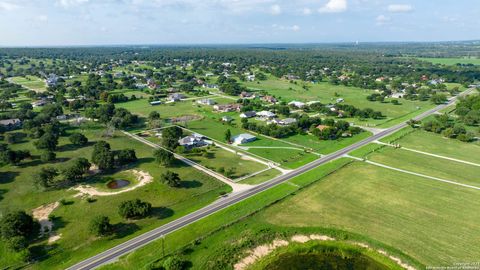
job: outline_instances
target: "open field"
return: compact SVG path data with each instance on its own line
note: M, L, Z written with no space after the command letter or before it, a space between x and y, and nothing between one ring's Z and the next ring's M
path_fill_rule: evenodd
M10 210L24 210L28 212L41 205L63 199L69 203L62 205L52 213L57 217L54 222L54 231L62 236L54 245L47 245L47 239L42 239L32 247L36 256L42 256L41 262L33 268L60 269L73 262L88 257L146 231L177 218L210 203L218 197L221 192L227 192L231 189L222 183L180 163L169 169L178 173L183 181L181 188L171 188L159 182L160 174L168 170L154 163L151 148L124 136L120 133L116 133L115 137L107 140L113 149L134 148L139 161L127 168L148 172L153 178L153 182L134 190L117 195L105 197L95 197L96 201L88 203L85 199L72 197L78 192L65 190L39 191L34 185L32 179L35 173L45 165L38 161L26 162L20 166L4 166L0 168L2 179L0 183L0 211L4 213ZM152 203L154 209L151 217L134 222L122 220L117 213L117 207L122 201L138 198ZM115 232L113 236L102 239L92 237L88 230L88 225L90 218L97 215L107 215L115 226ZM56 159L63 162L75 157L85 157L90 158L93 144L82 148L76 148L69 143L67 138L61 137ZM71 128L67 132L82 132L93 142L102 139L100 136L104 129L99 126L88 124L79 128ZM0 266L18 265L18 258L6 251L5 246L0 243ZM38 155L30 140L23 143L11 145L13 149L30 149L33 155ZM105 191L105 183L101 181L94 181L89 184ZM123 177L129 178L120 172L104 176Z
M28 89L33 90L37 92L42 92L46 91L46 87L45 82L44 80L37 77L31 76L27 76L25 77L14 77L11 79L13 83L19 84Z
M263 221L279 226L316 227L336 228L356 233L395 247L426 265L450 265L458 261L467 262L475 262L480 253L480 248L477 244L480 234L475 228L480 221L478 191L427 180L409 175L361 163L355 162L329 176L297 195L267 209L259 215Z
M319 101L325 104L331 103L335 103L337 98L343 98L346 104L350 104L362 109L371 108L376 111L381 111L387 118L379 120L367 119L366 121L354 120L357 124L367 124L378 125L393 119L408 115L415 112L417 114L434 106L428 102L414 101L399 99L401 105L394 105L388 102L383 103L367 101L366 97L375 91L358 88L342 86L336 86L326 82L315 83L315 84L296 81L297 84L291 83L287 80L269 76L269 80L254 82L246 82L243 84L253 90L264 90L271 94L281 98L286 102L294 100L301 101ZM301 88L304 84L308 86L308 90Z
M480 65L480 59L476 58L417 58L417 59L430 62L434 64L450 65L463 64L467 64Z

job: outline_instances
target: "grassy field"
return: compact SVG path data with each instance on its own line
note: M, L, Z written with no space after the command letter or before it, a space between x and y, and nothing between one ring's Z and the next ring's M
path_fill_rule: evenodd
M33 176L39 169L45 165L37 160L24 162L21 166L4 166L0 168L2 179L0 183L0 212L4 213L11 210L24 210L29 212L36 207L64 199L70 204L60 206L52 213L57 217L54 228L56 232L61 235L61 239L51 245L47 245L45 238L34 245L35 254L42 257L40 261L34 268L49 269L63 269L68 264L93 255L107 248L122 242L127 239L184 215L205 205L216 199L221 192L230 192L230 188L222 183L180 163L169 169L179 173L182 180L182 188L170 188L159 181L161 174L167 170L154 162L151 148L117 133L115 137L108 140L113 149L123 149L127 147L135 149L139 161L128 167L150 173L154 179L152 183L129 192L119 195L104 197L96 197L96 202L89 202L81 198L74 198L75 191L60 190L43 192L36 189L32 181ZM117 213L117 207L122 201L137 198L151 202L154 208L153 215L148 218L134 222L122 220ZM107 215L115 226L115 234L102 240L92 236L88 231L88 223L94 215ZM71 145L66 138L62 136L57 154L58 163L67 161L75 157L86 157L90 159L93 144L82 148L77 148ZM19 264L18 257L6 250L4 245L0 243L0 268ZM87 125L76 129L68 130L81 132L88 136L91 141L100 140L103 129L96 125ZM19 144L11 145L12 149L35 149L30 140ZM127 177L120 172L105 176ZM104 188L102 181L89 183ZM33 150L32 155L38 155L37 151ZM61 164L48 164L56 166Z
M404 147L426 152L472 162L480 163L480 157L478 154L480 151L480 142L466 143L453 139L447 139L441 135L420 130L418 130L405 136L400 139L394 141Z
M355 162L334 173L295 196L269 208L259 214L259 219L277 226L314 227L336 228L360 234L398 249L426 265L450 265L456 262L475 262L480 253L480 247L476 243L480 236L479 231L475 229L480 221L478 191L432 181L358 162Z
M38 92L42 92L46 91L46 87L45 82L43 79L33 76L27 76L25 77L13 77L12 80L13 83L19 84L28 89Z
M467 64L480 65L480 59L476 58L417 58L417 59L430 62L434 64L450 65L463 64Z
M381 111L387 118L379 120L369 119L365 121L355 120L358 124L369 124L378 125L390 120L410 114L414 112L418 113L434 106L428 102L412 101L400 99L401 105L394 105L390 103L371 102L365 98L375 91L358 88L342 86L336 86L326 82L322 82L314 84L297 81L297 84L291 83L287 80L277 78L270 76L268 80L255 82L246 82L243 84L253 90L264 90L271 94L281 98L287 102L292 100L303 101L319 101L323 103L335 103L337 98L343 98L346 104L354 105L359 108L371 108L377 111ZM303 89L301 85L306 85L310 88L307 90Z

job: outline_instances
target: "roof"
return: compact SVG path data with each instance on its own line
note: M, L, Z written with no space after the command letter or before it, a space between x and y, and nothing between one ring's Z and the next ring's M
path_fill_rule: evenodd
M330 127L326 125L318 125L316 128L322 131Z
M295 123L298 121L294 118L286 118L280 121L285 124L290 124Z
M239 139L243 139L247 140L256 139L256 137L252 135L247 133L242 133L244 134L240 134L234 137L233 139L235 140Z
M9 125L13 125L21 123L21 120L17 118L13 119L10 119L0 120L0 125L4 125L5 126Z
M275 115L275 113L268 111L262 111L257 113L258 116L269 117L274 117Z
M244 115L246 117L252 117L256 116L256 112L254 111L248 111L243 113L240 115Z

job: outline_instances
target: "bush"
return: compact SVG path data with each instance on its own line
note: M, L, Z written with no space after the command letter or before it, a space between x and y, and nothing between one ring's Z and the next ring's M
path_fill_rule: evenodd
M93 218L90 222L89 227L90 232L96 236L105 236L111 233L112 230L112 226L108 217L104 216L98 216Z
M167 172L161 175L161 181L171 187L179 187L181 184L181 180L178 174L171 171L167 171Z
M0 223L0 236L5 240L16 237L23 237L27 239L32 239L38 235L40 227L40 225L32 216L27 214L23 211L14 212L8 213L1 218Z
M132 149L126 149L122 150L116 151L116 158L118 165L124 165L137 161L137 159L135 151Z
M173 164L174 160L174 155L170 152L166 150L162 149L158 149L154 151L153 155L158 163L164 166L169 166Z
M122 202L119 207L119 213L123 218L130 219L134 219L143 218L149 215L151 211L152 207L150 203L141 201L142 200L136 199L135 200L131 200Z
M69 136L69 138L70 142L75 145L81 146L85 146L88 142L88 138L83 135L84 134L79 133L75 133Z
M172 257L169 257L164 261L163 266L165 270L183 270L187 268L187 263L184 261L175 256L170 256Z
M47 162L54 161L56 158L56 153L52 151L44 151L41 155L41 161L43 162Z

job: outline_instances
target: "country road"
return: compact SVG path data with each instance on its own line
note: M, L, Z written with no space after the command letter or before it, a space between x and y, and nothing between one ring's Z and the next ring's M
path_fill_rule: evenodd
M106 263L114 261L119 257L135 250L172 232L182 228L214 213L260 193L313 169L321 165L344 156L350 152L393 133L407 126L407 123L402 123L382 131L368 138L325 156L318 159L295 170L282 175L244 191L236 193L221 199L201 209L181 217L176 220L145 233L129 240L103 252L78 263L67 269L76 270L93 269ZM450 99L448 103L440 105L421 114L413 119L420 120L433 114L455 103L457 96ZM467 95L472 90L468 90L459 95Z

